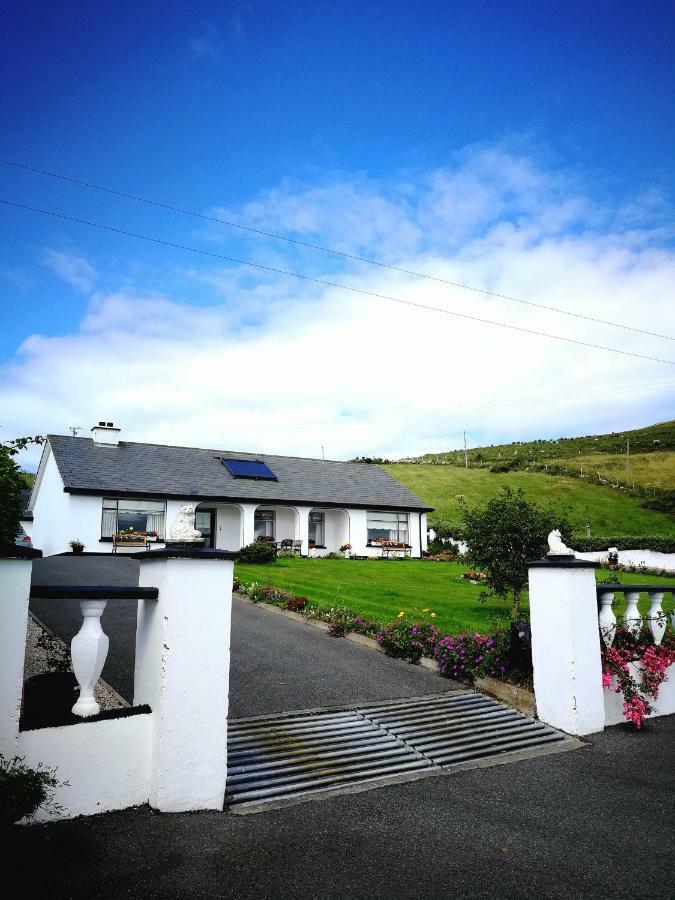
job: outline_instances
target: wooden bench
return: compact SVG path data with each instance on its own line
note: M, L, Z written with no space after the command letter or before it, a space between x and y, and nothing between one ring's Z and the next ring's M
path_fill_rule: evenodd
M405 556L411 555L412 547L404 542L388 540L383 540L379 542L383 558L388 558L391 553L401 553Z
M139 533L131 536L134 539L130 539L129 535L121 534L115 534L112 539L113 543L113 548L112 552L116 553L118 547L140 547L149 550L150 548L150 540L149 535Z

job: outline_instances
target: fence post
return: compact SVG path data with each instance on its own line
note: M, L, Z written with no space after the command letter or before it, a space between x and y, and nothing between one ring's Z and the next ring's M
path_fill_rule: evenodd
M16 744L19 728L27 631L30 589L33 559L42 556L42 551L9 546L0 546L0 602L2 606L2 618L0 656L0 753L10 758L16 755Z
M549 558L531 563L529 569L529 596L532 634L532 652L537 713L541 720L570 734L581 735L603 731L605 720L595 571L599 564L567 556Z
M134 705L148 703L153 710L153 742L151 752L150 805L164 812L223 808L227 762L227 728L233 564L236 554L225 551L166 550L140 553L140 586L158 586L159 600L139 600L137 623Z

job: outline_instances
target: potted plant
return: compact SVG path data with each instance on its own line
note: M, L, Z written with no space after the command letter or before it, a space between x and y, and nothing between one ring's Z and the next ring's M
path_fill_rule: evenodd
M80 554L85 550L85 545L78 539L74 539L69 542L69 547L70 545L71 551L75 554Z
M347 560L350 556L350 552L352 548L351 544L345 541L340 547L340 553L341 551Z
M43 652L47 671L27 678L24 682L23 707L24 716L28 719L54 718L58 720L69 715L77 698L78 683L71 668L70 655L62 642L52 633L40 627L40 633L35 647Z

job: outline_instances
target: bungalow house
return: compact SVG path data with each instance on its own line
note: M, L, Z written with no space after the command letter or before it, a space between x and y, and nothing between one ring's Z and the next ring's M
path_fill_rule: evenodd
M182 503L197 503L196 524L210 548L237 550L261 536L278 541L289 539L302 541L302 555L318 555L336 551L345 543L351 544L354 555L381 555L381 540L403 541L411 547L411 555L419 558L427 543L426 514L432 509L376 465L128 442L119 440L120 430L111 423L100 423L92 429L92 438L52 435L46 439L30 502L33 544L47 555L66 551L70 540L79 539L89 551L113 551L113 536L126 529L156 533L155 543L160 546Z

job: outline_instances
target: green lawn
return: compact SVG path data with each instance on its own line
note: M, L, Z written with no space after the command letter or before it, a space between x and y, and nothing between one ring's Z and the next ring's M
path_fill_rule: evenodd
M434 623L443 631L450 633L469 631L488 632L491 618L508 614L509 604L493 600L483 604L476 599L483 588L460 578L470 568L463 563L437 563L413 560L363 561L335 559L281 559L269 565L235 564L235 575L240 582L269 583L273 586L298 596L305 596L314 604L325 609L335 606L345 606L352 612L383 622L394 619L402 610L411 618L425 618L435 611ZM661 583L675 580L626 574L622 577L625 583ZM664 607L670 611L673 605L670 595L666 595ZM648 602L643 598L640 611L646 612ZM604 572L598 570L598 580L602 582ZM621 611L618 599L615 605L617 613Z
M551 503L556 509L567 512L577 533L586 535L585 524L590 521L593 536L621 537L626 536L661 536L675 538L675 517L641 507L638 501L618 490L590 485L577 478L522 471L494 474L486 469L428 465L392 464L382 467L435 509L436 514L459 522L459 500L463 496L469 506L480 504L498 494L503 484L522 489L529 498L545 504Z

